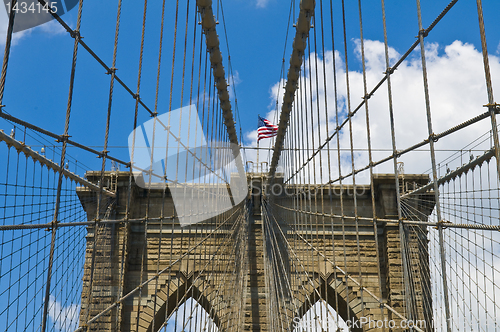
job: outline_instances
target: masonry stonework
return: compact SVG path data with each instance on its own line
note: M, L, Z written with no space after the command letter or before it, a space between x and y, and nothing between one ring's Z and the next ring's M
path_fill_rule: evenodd
M292 257L287 257L287 273L294 286L286 296L290 298L290 307L282 309L282 314L292 320L303 315L321 295L346 321L366 317L374 320L382 319L381 304L386 303L398 312L414 319L430 320L432 307L428 272L421 269L429 260L418 247L427 245L425 228L419 233L402 231L398 224L396 196L407 185L422 185L430 180L424 175L404 175L402 188L395 189L394 175L375 175L373 180L376 212L376 235L374 229L370 186L358 185L356 194L357 226L355 219L353 186L343 185L343 217L341 219L340 186L329 186L315 192L314 198L266 194L266 177L262 173L250 176L254 190L249 191L249 200L223 213L221 218L212 218L200 223L181 228L175 217L175 209L168 190L157 189L145 190L129 182L129 172L106 172L103 185L117 192L117 200L103 199L97 215L97 196L84 188L78 188L78 194L90 220L96 220L96 224L88 227L83 283L80 326L93 319L87 330L126 331L157 331L176 308L188 298L194 298L208 312L220 331L270 331L266 313L268 287L273 287L266 279L264 253L265 231L262 221L261 200L269 199L289 241L295 240L297 255L312 255L306 242L325 249L323 254L316 253L309 259L304 259L304 268L314 283L303 283L303 272L292 268ZM412 303L405 302L405 284L400 235L404 235L406 255L411 258L407 264L412 273ZM237 229L226 248L239 248L233 252L224 252L215 263L213 259L220 249L220 242L227 238L228 231L221 219ZM426 206L414 206L428 216L433 210L432 195L421 201L431 202ZM182 259L190 248L210 233L215 234L189 252L189 260ZM86 177L96 184L100 177L100 172L89 172ZM385 318L397 321L401 319L389 310L384 310ZM297 212L306 199L310 207L307 213ZM382 331L382 329L366 327L357 331ZM297 235L306 240L301 246L297 244ZM204 272L210 265L210 275ZM404 331L397 328L390 331Z

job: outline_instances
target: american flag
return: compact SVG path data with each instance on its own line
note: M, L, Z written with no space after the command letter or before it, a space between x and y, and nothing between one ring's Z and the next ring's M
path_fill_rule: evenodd
M268 138L273 137L277 135L278 127L277 125L274 125L268 120L259 116L258 119L258 141L259 141L264 138Z

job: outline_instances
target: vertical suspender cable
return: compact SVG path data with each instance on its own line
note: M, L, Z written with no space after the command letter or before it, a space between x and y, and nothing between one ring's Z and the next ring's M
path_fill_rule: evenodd
M445 308L447 331L451 332L451 325L450 307L448 295L446 263L446 257L444 245L443 231L441 215L441 208L439 198L439 189L437 179L438 175L437 175L435 151L434 144L434 135L432 125L429 91L428 87L424 40L426 33L422 26L422 18L421 13L420 0L416 0L417 4L417 9L419 29L419 38L421 53L423 79L424 83L424 90L426 105L426 110L427 120L429 139L430 153L434 186L434 193L436 208L436 212L439 224L438 228L439 236L440 256L442 273ZM401 229L402 225L400 221Z
M365 101L365 108L366 126L367 136L368 156L370 180L370 186L372 211L375 248L376 252L378 278L380 297L382 299L382 280L380 258L380 254L378 238L377 215L375 201L375 190L373 176L373 165L371 141L370 120L369 113L368 100L370 96L367 89L367 82L365 54L363 30L362 13L361 1L358 0L359 19L360 31L360 42L362 66L363 84L363 89ZM382 307L380 307L382 320L384 320L384 311ZM385 326L382 327L383 331L385 331ZM361 292L361 297L364 295ZM356 197L356 190L354 193Z
M12 38L14 24L16 11L12 9L9 14L8 28L7 30L6 41L2 69L0 79L0 113L2 112L3 102L7 70L10 53ZM17 4L17 0L12 0L11 8L15 8Z
M387 82L388 94L389 113L390 119L391 137L392 149L393 153L392 157L393 163L393 168L395 180L395 186L396 190L399 190L399 180L397 164L397 157L398 159L397 151L395 131L394 117L392 95L392 90L391 79L392 69L390 68L389 55L389 51L387 33L386 16L385 5L385 1L381 0L382 12L383 23L384 37L384 50L386 66L386 71L385 73ZM398 192L396 195L396 202L398 214L398 220L402 219L400 196ZM404 227L400 223L400 228ZM401 238L400 241L404 241ZM401 228L400 233L401 235Z
M477 4L478 17L479 23L483 61L488 98L488 108L490 112L494 147L495 147L495 153L497 169L497 176L500 181L500 147L498 131L498 127L496 119L496 111L499 106L495 103L494 98L493 91L490 68L489 63L485 29L483 15L482 0L476 0Z
M69 125L73 95L78 47L80 36L80 29L83 1L83 0L80 0L78 14L76 30L74 31L75 35L71 70L69 88L67 107L66 113L64 134L63 135L64 141L62 142L61 159L60 163L61 167L58 178L55 207L54 208L54 215L52 223L51 236L51 241L47 274L47 279L45 287L45 293L44 306L42 320L42 326L41 331L44 332L46 331L50 292L55 246L57 227L59 213L61 201L61 195L63 175L62 167L66 164L65 163L67 144L66 140L69 136ZM3 94L3 88L1 92Z
M97 201L96 216L94 224L94 232L91 262L90 273L87 295L87 303L91 304L93 295L92 294L93 280L95 269L95 261L97 246L98 229L99 229L101 214L102 193L104 185L104 174L108 152L107 149L111 116L111 112L116 68L115 69L116 62L119 32L122 0L118 0L116 24L115 33L112 65L108 74L111 74L108 102L107 116L102 158L101 170L100 174L99 189L97 197ZM89 322L90 312L90 305L88 305L86 309L85 320ZM83 327L88 329L88 325Z

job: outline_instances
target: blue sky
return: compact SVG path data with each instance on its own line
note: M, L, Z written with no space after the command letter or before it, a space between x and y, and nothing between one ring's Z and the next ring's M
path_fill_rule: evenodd
M223 3L225 23L237 98L237 111L233 100L237 126L241 126L244 146L255 146L257 113L274 121L275 94L283 66L287 70L294 31L288 19L291 2L278 0L230 0ZM426 40L431 91L431 102L436 120L436 133L483 112L486 101L476 6L475 2L461 0L435 28ZM11 51L4 103L6 112L59 134L63 133L73 41L57 23L52 22L28 31L17 33ZM102 150L109 87L109 75L80 47L76 76L76 87L70 126L72 140ZM415 51L395 75L395 108L399 147L403 148L427 138L422 101L422 78L419 65L419 53ZM116 1L85 0L81 33L85 41L107 64L111 65L116 14ZM118 75L135 91L137 75L142 8L135 2L124 2L117 63ZM393 62L414 42L418 30L415 1L386 1L388 36ZM383 76L383 37L380 1L364 1L362 5L369 87ZM128 161L127 137L132 130L134 100L121 87L115 85L112 113L109 149L112 155ZM150 107L154 107L160 17L157 2L150 1L148 14L146 46L141 97ZM346 1L348 62L353 91L352 98L354 105L360 101L361 81L359 54L359 26L357 1ZM484 0L485 21L495 92L500 85L500 32L497 15L500 10L500 2L493 0ZM164 60L158 107L158 113L166 113L169 107L169 69L172 46L173 9L170 4L167 14L164 41ZM375 148L390 148L390 138L387 134L387 110L385 102L374 98L372 104ZM461 148L489 129L488 121L483 122L448 140L440 140L438 147ZM100 169L100 160L71 146L69 152L71 170L78 164L77 172L82 176L85 170ZM337 64L345 64L340 1L334 0L333 5ZM422 0L423 24L426 28L448 3L441 0ZM405 162L409 172L424 172L428 167L428 158L423 159L416 153L406 157ZM54 140L31 136L25 139L38 152L42 145L53 146ZM226 40L221 13L218 27L226 69L228 74ZM318 59L332 66L331 39L325 44L326 54L319 54ZM75 27L76 9L62 17L70 26ZM363 138L363 123L354 119L354 127L358 138ZM5 36L6 16L0 7L0 32ZM324 1L325 30L329 28L329 1ZM0 128L9 133L12 125L0 119ZM365 155L356 156L358 165L366 164ZM147 113L141 110L139 121L149 121ZM47 156L58 162L58 156L48 149ZM177 109L182 101L178 98L173 101L172 109ZM255 159L255 153L248 150L247 159ZM176 96L180 94L179 84L173 89ZM268 146L272 140L261 141L261 146ZM316 34L320 38L319 22L316 22ZM387 156L385 152L375 155L375 159ZM190 102L186 92L182 102ZM331 99L332 91L323 92ZM17 139L22 139L22 133L17 132ZM263 151L260 160L268 157ZM297 16L297 1L293 17ZM385 97L386 89L378 93ZM177 47L183 43L181 35ZM180 0L181 8L187 2ZM76 310L70 305L67 310ZM180 65L177 61L176 73Z
M285 44L291 2L274 0L259 0L253 1L233 0L222 3L238 102L237 126L241 126L244 145L252 145L257 122L257 114L274 117L270 112L275 106L271 89L280 79L283 61L287 71L294 30L290 27L286 46ZM7 112L57 133L62 133L67 98L72 45L72 39L54 21L42 26L17 34L11 55L4 103ZM103 69L80 47L76 78L76 90L69 134L77 141L98 148L103 145L103 135L110 76L105 75ZM475 1L459 1L425 41L436 44L438 55L443 55L445 47L457 40L474 45L478 50L480 45ZM89 46L107 63L111 65L116 9L115 2L87 0L85 4L81 32ZM118 75L135 90L136 82L142 6L124 1L118 55ZM386 1L389 45L401 55L413 43L418 29L416 5L413 1ZM134 101L121 87L115 87L110 145L111 154L127 160L126 137L131 131ZM141 97L151 108L154 103L154 85L157 62L159 14L157 4L149 4L145 59ZM350 70L359 71L361 63L355 53L356 41L359 37L358 9L356 1L346 1L348 55ZM362 5L363 13L364 36L366 40L383 41L380 2L364 1ZM490 54L498 54L500 35L495 16L500 8L498 1L483 1ZM446 5L447 1L427 1L422 1L423 24L426 28ZM340 1L333 1L336 50L343 51ZM160 86L159 114L168 110L168 85L166 79ZM100 163L72 147L70 154L92 169ZM226 63L226 43L220 10L218 30ZM171 33L166 33L164 43L164 60L171 53ZM76 21L76 8L62 18L73 27ZM324 2L325 31L329 29L329 1ZM173 23L173 7L167 12L166 25ZM164 61L162 77L168 77L168 60ZM2 120L2 129L9 131L11 126ZM292 16L297 17L298 1L295 1L295 12ZM3 12L2 25L5 30L6 16ZM331 42L326 42L325 50L331 50ZM319 21L316 29L320 39ZM148 118L142 111L142 121ZM319 20L319 1L317 16ZM251 152L247 157L253 159Z

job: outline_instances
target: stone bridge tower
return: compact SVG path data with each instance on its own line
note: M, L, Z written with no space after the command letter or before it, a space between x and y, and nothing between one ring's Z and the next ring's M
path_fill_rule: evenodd
M343 320L352 322L393 320L396 327L401 326L401 318L390 310L384 310L383 316L380 308L386 304L412 321L425 320L425 331L430 331L432 324L432 306L430 292L430 278L428 269L422 267L428 266L427 228L419 225L420 232L410 232L406 226L402 228L406 246L401 247L396 194L400 191L409 191L429 182L428 175L400 175L400 189L396 190L393 174L375 174L373 178L377 228L374 228L370 185L357 185L355 194L352 185L343 185L344 217L342 218L339 186L323 186L318 190L306 185L289 186L284 190L266 190L273 204L269 204L268 218L276 220L282 230L287 230L286 235L270 229L279 242L294 243L295 255L303 258L299 269L292 266L286 269L289 273L290 306L281 312L291 321L296 317L301 317L321 298L337 311ZM426 222L434 207L434 193L428 193L405 204L410 204L415 211L420 211ZM411 303L407 303L404 290L407 274L412 276L411 297ZM383 331L382 326L377 327L365 325L361 329L354 325L351 331ZM310 210L306 212L301 206L306 199ZM357 219L354 209L354 194L357 200ZM312 248L328 248L323 252L315 252ZM401 328L390 328L385 331L405 331ZM294 192L305 192L304 196L297 198ZM403 270L404 262L410 268L410 272ZM403 215L403 219L412 219L411 215ZM290 253L287 264L294 260ZM304 281L303 275L308 275L309 282ZM405 251L406 263L401 259Z
M217 217L182 228L175 218L175 210L169 190L156 189L146 190L140 188L133 182L129 185L129 172L106 172L103 184L118 195L115 200L104 200L101 204L99 218L96 218L96 195L82 188L78 188L78 194L90 220L96 220L96 225L88 226L80 321L81 327L90 320L88 331L157 331L177 307L189 298L194 298L209 314L219 331L273 331L272 322L268 322L266 314L270 299L270 288L278 286L269 283L271 270L266 268L266 258L270 253L264 251L271 235L284 236L289 241L298 235L312 243L326 243L328 250L320 255L316 252L303 268L315 283L302 283L300 272L292 268L293 258L291 253L282 257L282 262L292 286L279 294L286 297L290 307L279 310L290 319L303 316L319 297L325 298L344 320L365 317L380 319L380 308L385 302L400 313L412 307L411 317L430 320L430 302L428 277L418 264L410 263L413 277L421 280L421 287L412 294L414 303L405 303L400 230L397 221L396 190L393 175L375 175L374 182L378 231L374 233L370 186L357 186L358 225L355 229L352 186L344 186L344 224L339 219L339 187L329 186L315 193L316 201L308 215L298 216L294 211L294 200L285 194L272 196L266 193L266 174L249 174L253 190L249 191L249 199ZM428 177L421 175L405 175L405 184L420 185L428 182ZM418 202L428 201L428 206L414 206L428 216L433 208L433 199L431 195ZM266 221L271 213L278 220L285 234L278 232ZM427 245L425 230L419 239L409 237L409 243ZM320 205L331 207L330 216L315 214ZM99 181L100 172L88 172L86 178L95 183ZM417 261L429 261L416 250L409 255ZM358 268L361 264L363 272L361 278L363 290L352 280L359 278ZM311 250L305 243L300 254L311 255ZM294 288L299 285L310 293L305 296ZM383 304L368 296L369 291L382 299ZM280 244L286 253L285 238L280 238ZM261 204L272 199L272 209ZM390 320L399 318L386 310ZM375 249L375 238L379 243L379 253ZM274 280L284 283L284 275ZM356 251L358 240L362 252ZM367 328L358 330L382 331Z

